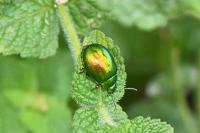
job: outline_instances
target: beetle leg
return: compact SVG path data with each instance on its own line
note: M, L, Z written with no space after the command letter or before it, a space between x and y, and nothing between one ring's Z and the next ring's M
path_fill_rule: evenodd
M92 90L93 91L99 88L100 87L102 87L102 84L98 83L96 85Z
M102 88L103 87L101 83L97 83L95 88L97 88L101 87Z
M85 72L84 68L82 67L79 71L78 73L81 74Z

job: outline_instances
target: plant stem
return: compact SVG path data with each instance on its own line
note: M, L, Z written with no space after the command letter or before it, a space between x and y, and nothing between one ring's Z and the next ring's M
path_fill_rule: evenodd
M200 47L197 52L198 52L197 56L198 62L198 68L197 66L198 70L198 75L197 88L197 104L198 118L198 126L200 131Z
M171 68L172 76L172 80L175 91L177 101L177 105L179 109L181 115L186 128L188 131L188 133L197 133L196 124L192 116L190 109L188 108L184 93L183 88L181 77L182 77L180 69L180 53L179 49L175 46L170 46L171 58L170 57L171 63Z
M70 13L67 11L65 5L61 4L62 5L58 5L58 10L60 18L62 23L62 27L67 37L68 45L70 49L72 56L74 60L75 65L77 62L78 57L81 51L81 45L79 41L79 39L74 26L72 20Z

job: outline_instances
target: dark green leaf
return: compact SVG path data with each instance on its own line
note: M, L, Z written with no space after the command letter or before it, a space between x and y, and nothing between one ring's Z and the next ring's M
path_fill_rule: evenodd
M58 46L58 34L59 30L58 25L56 13L54 5L54 0L48 0L50 1L42 0L0 0L0 53L3 53L5 55L15 54L19 54L23 57L35 57L44 58L55 54L56 50Z

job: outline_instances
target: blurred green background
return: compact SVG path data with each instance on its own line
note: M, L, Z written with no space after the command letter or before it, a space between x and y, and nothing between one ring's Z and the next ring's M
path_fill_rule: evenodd
M184 14L169 20L167 24L160 20L162 23L147 26L152 23L144 19L142 23L132 25L127 22L119 22L130 18L123 14L124 18L108 19L104 22L100 29L114 40L115 45L119 46L126 65L127 79L126 87L129 88L133 87L138 89L138 91L126 90L124 96L119 103L128 114L129 118L133 118L139 115L154 118L158 118L170 124L174 127L176 133L198 133L198 123L200 116L198 114L200 103L198 92L200 89L199 81L200 77L200 46L200 19L189 14ZM71 99L71 81L73 77L73 62L66 44L63 33L59 34L59 43L60 47L56 55L42 60L27 58L21 58L18 56L0 56L0 124L0 133L35 133L68 133L72 132L72 118L77 106L73 99ZM155 18L155 16L147 15L148 19L158 21L162 18ZM116 10L113 14L120 13Z
M131 119L139 115L147 117L158 118L171 124L175 129L176 133L200 132L197 128L197 118L198 106L197 97L198 79L198 56L200 45L199 41L200 37L200 21L188 15L184 15L178 19L170 21L167 26L150 31L141 30L136 27L124 27L117 23L112 21L106 23L102 29L107 34L112 37L115 43L120 46L125 62L127 74L128 74L126 87L131 87L139 89L136 91L126 90L124 96L120 102L120 104L128 114ZM188 129L189 126L193 129Z

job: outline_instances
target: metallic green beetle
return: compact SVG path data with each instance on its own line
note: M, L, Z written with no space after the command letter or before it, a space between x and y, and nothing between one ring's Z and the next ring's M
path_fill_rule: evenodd
M112 55L107 48L102 45L98 44L93 44L83 47L81 54L82 61L84 69L84 70L89 78L93 80L97 83L97 86L100 86L108 91L108 93L113 93L115 90L116 85L115 85L117 78L117 68L116 64Z

